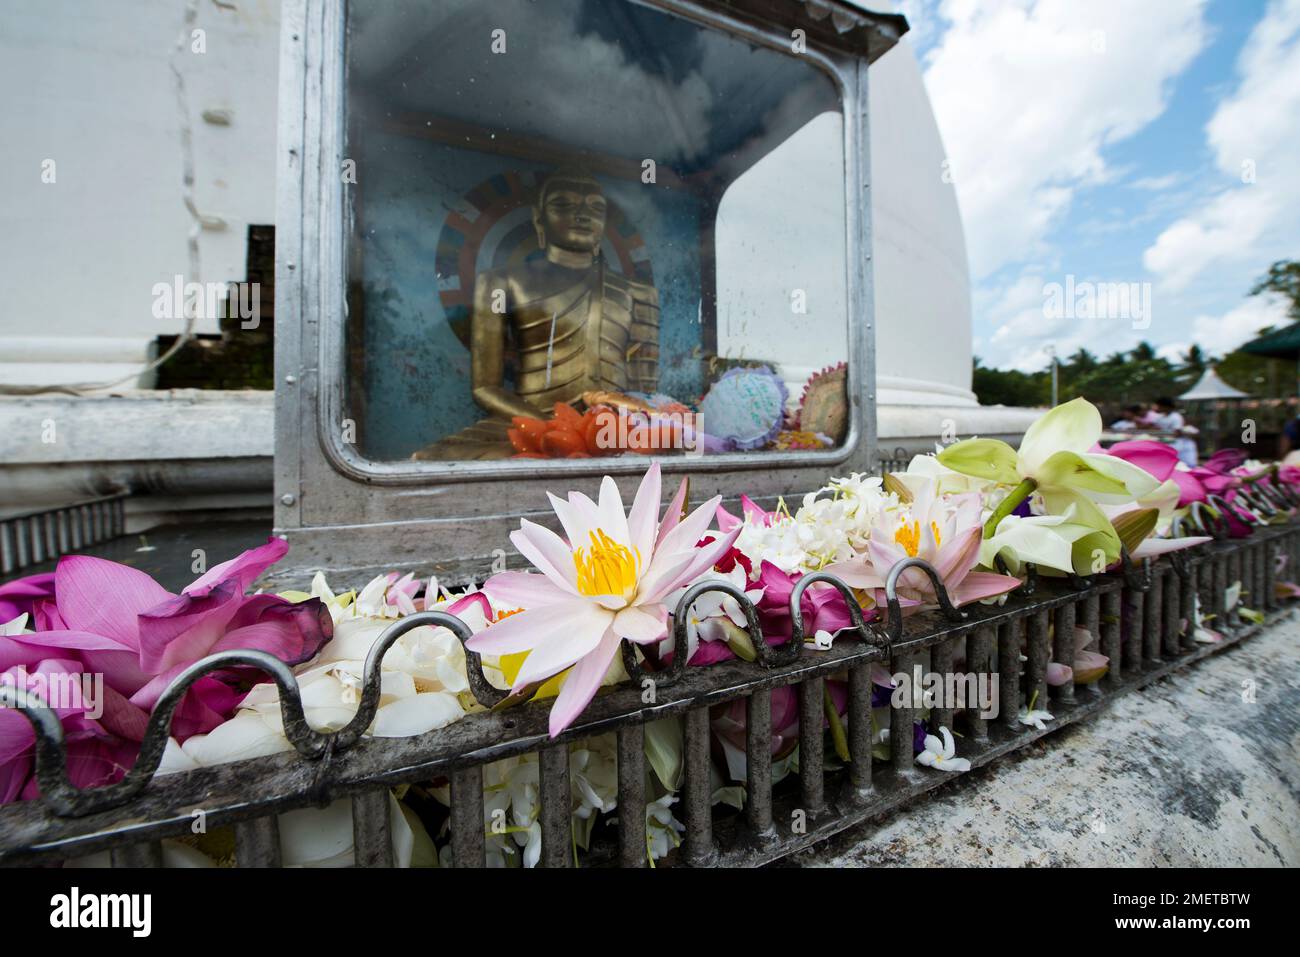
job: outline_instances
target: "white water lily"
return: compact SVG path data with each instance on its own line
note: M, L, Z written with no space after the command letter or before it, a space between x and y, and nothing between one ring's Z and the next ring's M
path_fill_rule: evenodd
M951 732L944 726L939 729L943 741L933 735L926 735L924 750L915 757L916 763L947 772L964 772L969 770L971 766L968 759L955 757L955 745Z
M484 767L484 819L486 838L486 861L489 868L518 866L515 861L527 868L535 867L540 858L542 837L540 824L539 767L536 754L527 754L494 762ZM449 855L451 848L445 847L443 853Z
M1041 709L1031 709L1022 707L1017 715L1017 719L1019 723L1032 727L1039 731L1046 731L1044 722L1055 720L1054 716L1049 712Z
M572 749L570 753L570 779L574 806L573 814L577 819L594 821L598 813L609 813L617 807L617 765L615 735L609 734L588 740L586 747ZM580 843L585 847L585 841Z
M550 712L549 729L552 738L563 732L589 704L614 663L623 639L640 645L659 641L666 632L667 596L710 569L731 546L739 532L738 527L697 548L712 522L720 496L708 501L682 519L685 481L660 522L661 477L658 463L652 464L641 481L630 511L626 513L616 482L606 475L601 484L598 503L575 491L565 500L551 495L551 503L568 540L526 519L510 539L540 573L503 572L491 577L483 589L501 607L523 609L474 637L468 644L475 652L500 656L527 653L511 687L513 692L565 672L566 676Z

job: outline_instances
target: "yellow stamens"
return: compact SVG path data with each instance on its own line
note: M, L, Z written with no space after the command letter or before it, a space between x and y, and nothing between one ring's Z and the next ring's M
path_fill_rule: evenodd
M936 522L931 521L930 525L932 532L936 548L941 547L941 537L939 529Z
M603 530L598 529L590 533L590 550L580 547L574 550L573 556L577 578L577 590L584 595L615 595L629 598L636 588L641 557L638 549L631 549L611 539Z
M909 557L917 557L920 541L920 521L913 521L910 525L906 522L902 523L894 535L895 542L903 548Z

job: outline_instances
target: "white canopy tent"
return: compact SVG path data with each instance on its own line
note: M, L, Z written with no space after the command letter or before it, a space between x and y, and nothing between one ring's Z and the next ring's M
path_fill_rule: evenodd
M1217 374L1213 366L1209 366L1205 370L1198 382L1178 397L1183 402L1196 401L1207 401L1249 398L1249 394L1236 389L1224 382Z

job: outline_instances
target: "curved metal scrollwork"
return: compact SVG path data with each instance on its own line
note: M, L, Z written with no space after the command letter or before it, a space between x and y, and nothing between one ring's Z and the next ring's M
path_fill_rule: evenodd
M826 572L812 572L804 575L795 586L790 597L790 608L792 627L792 639L782 651L780 659L773 663L788 663L797 658L806 639L802 606L802 596L810 585L818 583L832 584L844 599L853 625L864 642L878 646L886 645L887 638L867 622L856 597L850 587L839 578Z
M1263 526L1269 523L1249 508L1231 503L1218 494L1209 494L1206 502L1225 516L1231 514L1244 523L1257 527Z
M1257 485L1238 489L1237 498L1242 499L1253 511L1266 520L1270 519L1279 513L1277 507L1264 495L1262 486Z
M624 668L632 679L638 682L648 678L661 685L669 685L680 679L686 672L690 655L688 630L690 611L696 601L704 595L714 592L723 593L736 600L747 620L746 631L760 660L765 664L770 663L763 657L768 649L763 637L757 609L741 589L727 582L717 581L703 581L688 588L679 601L673 613L673 660L666 670L647 673L637 660L634 645L625 640L620 644Z
M1133 560L1127 548L1121 547L1120 561L1122 574L1127 587L1133 590L1144 593L1151 588L1153 580L1151 562L1150 558L1144 558L1137 562Z
M1027 597L1031 595L1037 590L1038 582L1038 572L1036 564L1027 561L1022 566L1027 576L1017 592L1022 597ZM995 554L994 559L994 566L999 573L1006 575L1011 574L1005 561L1000 554Z
M34 727L36 742L36 775L43 799L57 816L78 817L115 807L131 800L143 790L158 769L168 742L173 714L191 685L206 674L236 666L254 667L269 674L279 688L285 735L302 756L316 759L326 752L329 735L312 730L306 721L297 682L290 666L266 652L251 650L233 650L215 653L189 666L168 685L152 711L134 764L121 780L110 785L86 790L75 787L68 778L62 725L56 712L23 689L0 687L0 705L18 709Z
M1256 485L1256 491L1279 511L1292 511L1296 506L1296 502L1287 485L1274 480L1261 482Z
M169 739L173 715L189 688L204 675L234 667L253 667L268 674L278 687L285 736L301 756L314 760L326 759L355 745L373 721L378 708L382 682L381 665L384 655L399 638L418 626L447 627L464 645L474 632L457 616L441 611L427 611L403 618L384 630L372 646L365 663L361 701L352 720L338 732L320 732L311 728L305 717L300 687L291 667L267 652L252 650L228 650L210 655L184 669L166 688L151 713L136 760L121 781L94 789L78 789L68 778L62 726L57 713L25 690L7 686L0 687L0 705L21 711L35 731L36 776L42 796L55 815L70 817L83 816L127 803L143 791L159 767ZM483 672L480 656L466 648L468 681L474 697L487 708L499 703L507 694L491 686Z
M903 573L912 568L918 569L925 573L930 580L933 587L941 610L945 617L951 620L961 621L968 618L968 613L959 609L952 604L945 587L936 570L927 562L919 558L909 558L895 564L891 569L886 579L885 591L888 604L888 635L891 645L902 640L903 632L903 619L901 605L897 596L898 583Z
M1187 522L1195 532L1217 539L1229 538L1231 530L1226 518L1204 502L1198 500L1190 503ZM1171 528L1175 537L1182 537L1183 518L1176 517Z

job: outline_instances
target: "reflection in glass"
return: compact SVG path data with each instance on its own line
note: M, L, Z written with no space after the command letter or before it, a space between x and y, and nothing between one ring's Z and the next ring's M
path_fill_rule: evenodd
M634 452L701 454L736 450L825 448L843 440L846 428L847 311L842 117L835 84L805 58L762 47L628 0L438 0L350 0L347 42L347 157L356 162L356 183L347 185L350 217L347 341L347 400L361 453L373 460L597 457Z

